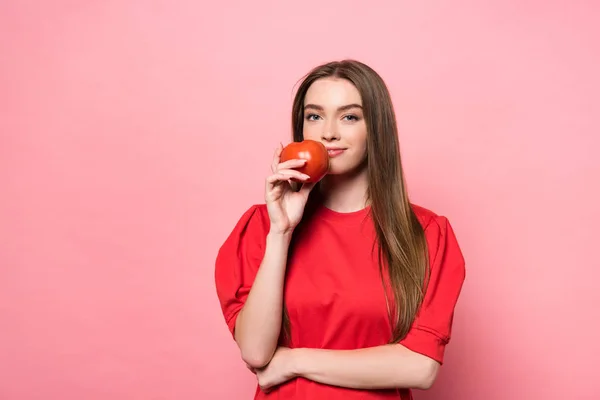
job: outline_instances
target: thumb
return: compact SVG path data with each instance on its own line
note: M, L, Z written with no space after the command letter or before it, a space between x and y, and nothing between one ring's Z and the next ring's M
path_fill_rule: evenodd
M316 183L317 182L312 183L307 183L303 184L299 192L306 196L308 196L308 195L313 188L315 187Z

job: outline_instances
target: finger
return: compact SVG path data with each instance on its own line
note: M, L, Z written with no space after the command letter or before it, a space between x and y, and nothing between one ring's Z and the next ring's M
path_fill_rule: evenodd
M303 166L307 163L307 159L291 159L293 160L288 160L278 164L278 170L284 169L297 168Z
M290 178L286 175L281 173L277 173L272 175L268 176L266 180L268 185L274 185L286 181Z
M271 168L273 173L277 172L277 166L280 162L280 156L283 149L283 145L280 143L276 148L274 154L272 163Z
M308 196L308 195L313 188L315 187L316 183L317 182L312 182L314 183L304 183L301 188L300 191L301 194Z
M290 178L294 178L300 181L304 181L310 179L310 176L299 171L294 169L285 169L277 171L279 174L283 174L289 177Z
M316 186L317 182L311 182L309 183L304 183L301 189L302 191L309 192Z
M275 174L268 177L266 181L265 190L265 198L273 200L282 196L284 189L285 191L285 185L292 187L289 182L290 178L282 174Z
M311 178L307 175L294 170L283 170L276 173L277 174L270 175L267 179L267 183L274 184L279 181L288 181L294 178L300 181L304 181Z

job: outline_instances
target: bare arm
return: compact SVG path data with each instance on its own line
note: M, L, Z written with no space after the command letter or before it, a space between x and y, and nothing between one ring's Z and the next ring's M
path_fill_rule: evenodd
M362 389L378 389L401 388L429 389L436 378L439 366L438 362L398 344L392 344L354 350L294 349L294 375L325 384L349 388Z
M235 331L235 338L241 351L242 359L250 366L254 368L261 368L269 362L277 347L281 326L283 289L287 258L291 235L287 233L271 233L267 235L265 254L245 304L237 317Z
M270 229L266 239L265 253L245 303L236 320L235 331L235 338L241 351L242 358L250 368L261 368L268 364L276 350L281 329L282 313L283 289L289 246L294 229L301 220L309 194L315 183L303 184L299 191L293 191L288 181L294 177L301 183L310 177L294 169L305 164L306 160L290 160L280 163L280 157L282 149L281 144L275 152L272 164L272 174L266 179L265 198L270 221Z

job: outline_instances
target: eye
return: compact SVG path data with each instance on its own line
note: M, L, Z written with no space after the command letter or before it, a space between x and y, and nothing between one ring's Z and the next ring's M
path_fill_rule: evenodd
M308 114L305 116L306 120L313 121L314 121L318 118L320 118L321 117L315 114Z
M343 117L345 118L344 119L351 121L358 121L359 118L355 115L347 115Z

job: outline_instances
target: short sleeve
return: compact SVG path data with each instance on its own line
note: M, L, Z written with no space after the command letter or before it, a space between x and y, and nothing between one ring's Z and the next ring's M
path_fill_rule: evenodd
M430 265L430 272L428 284L425 290L424 300L410 331L399 343L411 350L429 357L442 364L445 348L450 339L455 306L459 297L465 277L465 261L453 230L447 218L440 216L435 216L424 230L429 249Z
M264 253L266 238L269 228L269 221L267 212L260 205L255 205L246 211L239 220L218 251L215 263L215 281L217 294L226 323L232 335L234 334L236 319L246 300L263 257Z

